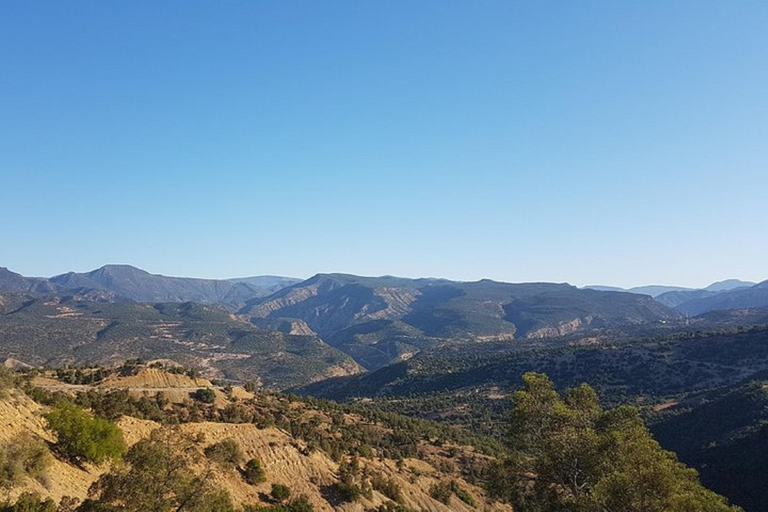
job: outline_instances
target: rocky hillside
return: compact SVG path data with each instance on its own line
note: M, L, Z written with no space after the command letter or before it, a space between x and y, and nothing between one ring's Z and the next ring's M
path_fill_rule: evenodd
M385 422L299 402L292 402L279 395L262 395L258 400L234 398L218 405L190 405L189 400L165 404L165 414L170 416L194 407L203 415L201 420L184 420L181 425L171 425L121 414L117 423L129 448L142 440L165 439L185 450L185 458L191 460L191 470L205 478L206 488L227 492L235 507L265 507L279 503L272 495L275 483L290 489L290 499L301 497L316 511L363 511L398 504L400 510L441 512L446 511L511 511L510 506L489 500L472 473L463 474L469 467L489 462L493 458L480 454L474 447L448 442L437 445L426 440L412 439L404 451L397 447L400 434ZM74 463L57 454L41 478L25 478L6 489L0 488L0 504L5 499L13 501L25 492L33 492L44 498L50 497L57 503L66 497L72 505L84 500L95 482L113 468L108 464ZM0 399L0 446L25 434L52 444L57 440L41 416L51 408L33 401L18 390L7 391ZM328 448L320 449L315 439L333 439L341 433L359 432L368 443L350 437L342 443L354 452L356 447L364 446L354 458ZM211 461L211 447L234 443L238 448L237 462L230 467ZM253 482L245 478L244 462L258 460L262 476ZM222 419L220 412L239 409L240 419ZM434 489L442 485L449 491L438 496ZM362 494L351 496L347 490L362 489ZM395 460L389 453L403 453Z
M648 297L633 294L578 289L570 285L545 283L511 284L486 280L475 282L455 282L431 279L369 278L338 274L316 276L306 281L283 289L268 297L249 301L239 314L250 316L257 323L285 318L301 320L330 344L346 352L367 369L376 369L452 338L470 341L507 341L519 338L542 338L620 325L654 323L676 319L680 315Z

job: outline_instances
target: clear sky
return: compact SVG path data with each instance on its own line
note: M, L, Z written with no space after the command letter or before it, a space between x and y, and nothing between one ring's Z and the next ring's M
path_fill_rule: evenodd
M302 277L334 271L368 275L436 276L463 280L548 281L625 286L658 283L698 286L729 277L759 281L768 278L768 11L767 1L401 1L55 1L0 2L0 265L29 276L91 270L106 263L128 263L160 274L211 277L275 274Z

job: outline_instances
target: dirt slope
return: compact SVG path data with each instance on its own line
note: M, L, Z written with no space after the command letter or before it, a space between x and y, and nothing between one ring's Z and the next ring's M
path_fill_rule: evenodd
M144 389L167 388L187 388L208 387L212 386L211 382L206 379L197 378L193 379L186 375L169 373L155 368L146 368L135 375L124 377L116 376L105 379L99 386L109 388L139 388Z
M387 498L375 491L371 500L362 499L355 503L335 503L329 487L338 481L338 464L318 450L307 455L306 445L283 431L273 428L259 429L254 424L190 423L176 427L166 426L150 421L124 417L118 423L123 431L126 444L132 445L159 428L177 428L196 437L200 449L227 438L236 439L248 458L256 458L261 461L266 474L266 482L254 486L248 485L236 471L217 471L212 476L216 486L228 490L236 504L259 503L269 492L273 482L290 486L294 497L305 493L318 511L362 511L386 502ZM369 468L372 473L393 479L400 485L406 506L418 510L431 511L511 510L507 506L485 502L483 491L459 478L455 479L477 499L477 506L473 509L453 496L448 506L436 501L429 496L429 488L443 476L432 466L422 460L406 459L403 469L398 470L393 460L361 458L361 468ZM14 499L24 491L33 491L58 501L64 496L85 497L90 486L108 467L87 466L80 468L55 459L43 484L29 479L24 484L9 491L0 490L0 501L7 498ZM20 393L15 391L0 401L0 441L5 441L22 432L28 432L49 442L54 442L53 436L45 430L44 408Z

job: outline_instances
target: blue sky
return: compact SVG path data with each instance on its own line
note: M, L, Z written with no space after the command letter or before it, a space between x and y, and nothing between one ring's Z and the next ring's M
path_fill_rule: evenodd
M318 272L533 281L625 285L664 283L695 286L730 277L762 281L768 276L768 5L765 1L576 2L446 1L282 1L2 2L0 10L0 265L30 276L89 270L107 263L129 263L161 274L212 277L271 274L307 277Z

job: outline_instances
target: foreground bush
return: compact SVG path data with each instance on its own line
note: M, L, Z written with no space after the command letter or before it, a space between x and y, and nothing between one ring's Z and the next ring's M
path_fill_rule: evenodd
M257 459L250 459L245 465L243 472L243 476L246 482L253 485L263 482L267 479L264 471L259 460Z
M228 469L232 469L241 464L244 459L244 454L238 443L233 438L227 438L206 448L204 452L206 457L215 462L224 468Z
M9 441L0 445L0 488L9 488L21 483L25 476L38 479L44 475L51 462L51 457L46 443L42 440L34 437L28 433L22 433Z
M108 460L115 460L120 458L126 449L120 429L115 425L104 419L93 417L85 411L70 403L63 403L54 407L45 417L51 430L55 432L57 437L56 448L63 455L78 460L83 460L98 464Z
M727 504L725 499L701 486L696 472L676 460L675 454L663 450L651 436L635 408L625 406L610 410L603 410L593 389L585 384L570 390L562 397L544 374L529 373L524 376L525 387L514 395L509 444L514 456L496 467L488 487L494 495L508 497L519 510L601 512L606 510L628 512L686 512L693 511L724 512L740 510Z
M278 501L282 501L287 500L290 496L291 492L289 487L281 484L274 483L272 484L271 493L272 498Z
M233 512L234 508L229 494L225 491L215 489L210 480L210 472L197 473L191 468L205 466L203 455L195 447L191 439L177 430L155 430L149 437L136 443L125 456L126 465L104 475L94 484L89 492L91 498L79 510L83 512L110 512L114 511L137 512Z
M32 493L23 493L18 498L15 503L0 504L0 512L57 512L58 507L54 501L50 498L42 499L39 495Z

